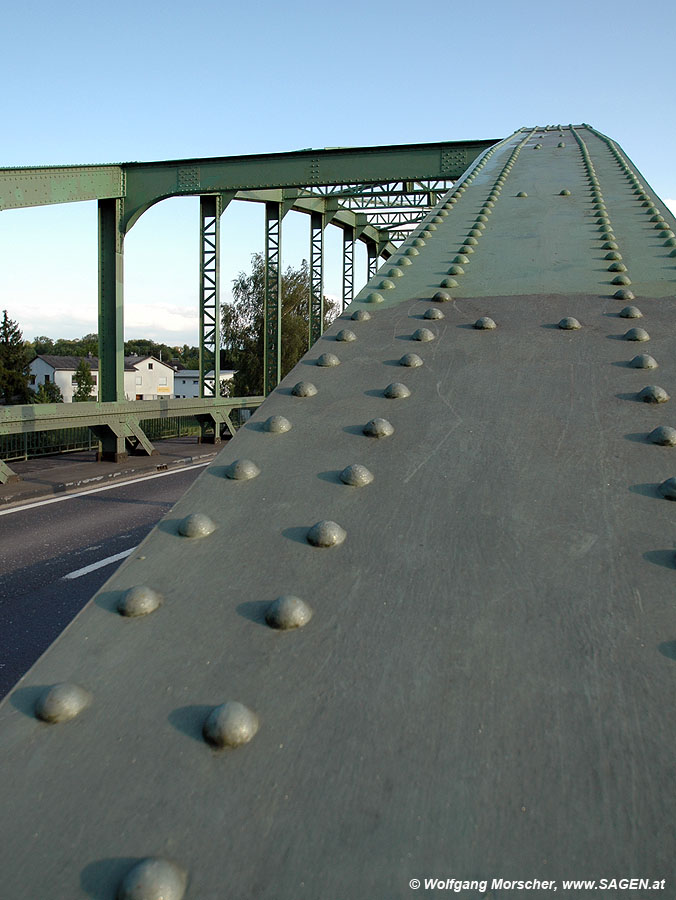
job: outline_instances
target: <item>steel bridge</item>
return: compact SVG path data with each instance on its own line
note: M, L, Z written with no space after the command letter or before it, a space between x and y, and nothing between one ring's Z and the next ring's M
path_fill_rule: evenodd
M427 893L426 877L477 882L461 896L521 897L512 881L541 879L568 897L596 897L600 879L638 878L673 896L676 628L674 620L674 426L668 401L676 389L676 221L618 145L589 125L522 129L498 142L316 153L72 170L50 175L54 199L100 199L102 336L109 367L101 372L109 401L119 392L122 237L149 204L178 192L200 193L203 223L217 223L221 206L242 189L266 203L268 276L267 369L272 388L278 370L279 222L290 205L307 209L320 229L330 216L344 225L347 242L366 238L386 260L342 312L168 515L21 681L0 708L5 764L3 898L241 899L387 900ZM403 197L399 216L360 219L380 195ZM420 194L419 220L407 217L404 199ZM597 885L566 889L563 879L597 879ZM411 167L403 185L401 157L421 163ZM455 181L438 193L438 179Z
M262 397L224 404L219 396L220 370L220 219L233 199L265 203L265 298L264 395L268 394L281 379L282 219L292 208L310 215L310 285L308 346L322 334L324 318L324 232L329 223L343 230L343 308L352 302L355 286L354 253L356 239L366 243L369 277L375 273L379 258L387 258L480 152L495 142L480 141L359 148L335 148L275 154L97 166L72 166L0 169L0 210L67 202L98 201L99 390L97 414L80 406L67 411L43 413L30 406L0 411L0 435L40 430L44 420L53 428L70 427L77 416L77 425L91 427L102 446L101 459L122 460L130 448L151 454L153 446L141 430L138 403L124 403L124 237L148 208L170 197L196 195L200 198L199 340L200 397L205 400L198 413L204 439L220 442L219 424L231 426L229 415L233 408L258 405ZM0 460L0 484L13 476L11 469Z

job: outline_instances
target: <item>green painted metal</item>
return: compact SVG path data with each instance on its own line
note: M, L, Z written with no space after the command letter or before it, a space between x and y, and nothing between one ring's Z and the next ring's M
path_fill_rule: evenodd
M385 289L377 273L166 517L0 706L10 824L3 842L3 891L8 900L47 896L56 900L117 896L131 866L147 857L170 858L184 900L406 897L439 871L478 881L476 895L518 891L494 880L542 878L565 894L562 879L620 876L622 865L660 883L673 869L674 720L666 711L673 702L673 507L657 487L672 475L671 449L649 438L664 417L663 405L636 402L640 389L655 378L673 395L676 390L675 273L667 231L676 231L675 219L617 148L587 128L523 129L479 158L400 247L392 263L403 272ZM617 244L654 353L658 376L629 363L639 346L630 342L605 243ZM261 726L248 745L219 751L204 740L205 723L225 701L238 701L256 712ZM36 719L36 703L46 688L65 680L90 691L90 705L69 723L49 725ZM315 610L310 622L288 634L267 627L266 611L277 596L295 594ZM140 585L164 600L149 616L131 620L117 614L121 602ZM312 546L313 524L333 520L343 529L341 545ZM193 515L212 520L199 538L184 536ZM386 418L393 427L376 439L365 423ZM339 355L340 366L316 365L323 351ZM299 381L314 383L315 395L293 393ZM572 315L583 324L576 332L557 326ZM355 484L355 462L373 475ZM278 415L291 427L269 430ZM473 328L487 316L496 329ZM335 340L347 328L357 340Z
M17 480L19 480L19 476L2 460L0 460L0 484L5 484Z
M124 237L120 227L123 205L120 199L105 199L98 202L98 279L99 369L99 395L102 402L116 402L124 399L124 352L123 293L124 287L123 266L124 262L123 249Z
M44 404L5 406L0 408L0 435L28 433L73 427L90 427L96 424L105 424L109 422L136 423L144 419L148 420L175 417L193 417L213 414L217 417L236 409L257 407L265 399L260 396L238 398L197 398L163 399L154 401L86 402L67 404Z
M354 260L355 238L355 228L348 226L343 229L342 282L342 309L344 310L352 301L354 294Z
M0 169L0 210L70 202L119 198L125 195L125 172L122 165L90 166L82 166L35 167L29 168L10 168Z
M200 323L199 350L200 396L206 398L220 396L220 294L219 290L220 272L220 217L222 213L222 202L219 194L201 196L200 201Z
M284 204L280 202L266 202L265 233L264 332L264 395L267 396L277 385L281 379L282 304L282 268L281 259L282 221L284 213Z
M309 341L310 347L322 335L324 321L323 269L324 261L324 212L313 212L311 216L310 229L310 254Z

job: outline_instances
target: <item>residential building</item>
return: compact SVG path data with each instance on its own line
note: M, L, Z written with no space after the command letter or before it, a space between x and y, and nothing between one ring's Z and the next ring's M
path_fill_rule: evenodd
M175 372L174 379L174 388L176 398L193 398L199 396L199 370L182 369ZM222 370L220 374L220 379L222 385L230 381L234 378L235 370ZM213 378L213 370L207 375Z
M125 357L124 366L124 391L126 400L154 400L163 397L170 398L174 396L174 368L150 356L148 357ZM65 357L46 355L38 355L30 364L30 388L36 392L40 384L54 383L58 386L65 402L71 402L76 388L75 373L83 357ZM94 383L91 396L91 400L98 400L98 372L99 360L95 357L84 357L92 372Z

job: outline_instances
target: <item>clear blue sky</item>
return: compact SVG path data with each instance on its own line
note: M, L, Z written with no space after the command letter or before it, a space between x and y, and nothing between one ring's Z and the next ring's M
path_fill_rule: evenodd
M639 6L629 0L552 3L541 0L464 4L448 2L369 4L348 0L338 3L203 3L193 7L173 0L102 4L29 2L7 6L3 13L3 135L0 166L98 163L225 155L341 145L365 145L503 137L523 125L587 122L616 139L663 200L676 199L676 115L671 69L676 33L676 4L662 0ZM0 213L0 304L21 326L27 339L39 334L72 338L97 329L96 205L91 202ZM125 312L127 337L149 336L173 344L197 343L198 200L182 198L161 203L144 215L126 239ZM231 281L262 245L262 207L235 202L223 215L222 299L229 299ZM296 265L308 254L307 217L292 213L285 219L284 264ZM326 293L340 295L339 234L329 226Z

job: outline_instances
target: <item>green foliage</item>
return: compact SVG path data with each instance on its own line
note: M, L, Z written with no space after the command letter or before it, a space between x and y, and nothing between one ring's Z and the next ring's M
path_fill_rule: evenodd
M222 342L231 367L238 371L228 386L231 396L249 396L263 394L263 361L264 289L265 261L262 253L252 255L252 269L250 275L242 272L233 283L233 303L222 305ZM310 280L308 263L304 259L299 269L288 267L282 278L282 378L288 373L308 349ZM337 305L325 297L325 328L338 312Z
M9 318L5 309L0 324L0 400L6 404L20 404L30 402L29 373L22 334L17 323Z
M43 383L39 385L37 390L33 395L32 402L37 403L63 403L63 397L60 388L53 381L46 384Z
M71 356L80 357L91 355L98 357L98 335L94 333L86 335L79 339L65 339L61 338L54 340L47 336L36 336L32 342L26 342L26 348L30 359L37 355ZM147 339L134 339L125 342L124 356L152 356L167 363L173 361L180 364L189 369L197 369L199 365L199 348L194 346L173 347Z
M91 372L91 368L83 357L80 361L74 375L75 383L77 387L73 394L73 402L82 402L92 400L92 391L95 382Z

